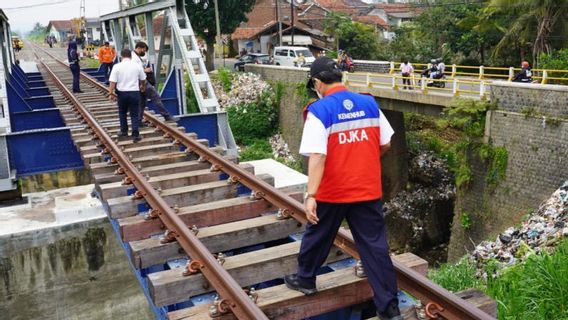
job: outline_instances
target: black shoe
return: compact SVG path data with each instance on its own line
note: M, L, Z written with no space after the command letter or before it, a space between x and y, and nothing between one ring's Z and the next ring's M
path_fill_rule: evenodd
M128 133L126 132L120 132L116 135L119 137L124 137L128 136Z
M315 285L307 283L307 281L303 280L296 275L288 275L284 277L284 281L286 285L289 289L295 290L303 293L308 296L317 293L317 289Z
M398 305L398 300L394 300L390 302L385 311L381 313L377 311L377 315L379 320L403 320L403 318L400 313L400 311Z
M137 136L133 137L133 143L137 143L137 142L141 141L142 138L140 136Z

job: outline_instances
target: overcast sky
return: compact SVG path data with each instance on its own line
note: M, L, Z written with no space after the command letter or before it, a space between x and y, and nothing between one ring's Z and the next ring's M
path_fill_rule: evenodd
M80 0L0 0L0 7L8 17L11 28L14 31L26 32L30 30L37 21L46 27L50 20L69 20L79 16L80 10ZM97 17L111 12L118 11L118 0L85 0L85 5L86 17ZM27 7L19 9L9 9L17 7Z

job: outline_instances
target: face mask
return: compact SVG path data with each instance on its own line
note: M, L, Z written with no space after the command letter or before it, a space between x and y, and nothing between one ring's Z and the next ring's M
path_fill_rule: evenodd
M319 99L322 99L323 97L321 93L319 91L316 86L316 83L314 79L314 90L316 93Z
M145 52L141 52L139 55L140 57L144 57L146 53Z

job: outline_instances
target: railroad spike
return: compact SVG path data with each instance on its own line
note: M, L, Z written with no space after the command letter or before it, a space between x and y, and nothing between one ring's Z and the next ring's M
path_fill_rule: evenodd
M276 219L278 220L282 220L289 219L291 216L291 211L288 209L279 209L276 215Z
M151 209L144 217L145 220L152 220L157 219L161 212L159 210L155 209Z
M197 236L199 232L199 230L197 226L196 225L192 225L190 229L194 234L195 235Z
M121 183L123 185L130 185L132 184L134 180L129 176L125 176L127 177L124 177Z
M120 167L118 168L114 171L115 176L116 175L121 175L125 174L125 169L122 167Z
M175 232L168 229L164 232L164 234L160 239L160 243L163 244L169 243L175 241L176 239L176 234Z
M131 199L134 200L142 199L144 197L144 193L142 191L138 190L132 195Z
M238 182L240 179L240 177L236 176L230 176L227 180L228 184L234 184L238 183Z
M216 258L218 262L220 265L224 265L226 256L221 252L218 253Z
M186 265L186 266L182 274L184 276L189 276L198 273L204 268L204 264L201 261L197 260L190 260Z
M258 200L263 199L264 195L262 192L258 191L251 191L251 193L249 197L250 200Z
M213 164L210 168L210 172L219 172L221 170L221 166L217 164Z
M248 295L251 300L256 304L258 299L258 294L255 289L254 287L251 287L249 291L248 289Z

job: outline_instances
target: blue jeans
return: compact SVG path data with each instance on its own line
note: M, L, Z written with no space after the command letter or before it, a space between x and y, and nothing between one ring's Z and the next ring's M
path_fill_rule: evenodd
M77 92L80 91L79 81L80 75L80 67L78 63L74 63L69 65L73 76L73 81L72 90L73 92Z
M135 137L139 136L139 126L138 111L138 107L140 96L140 91L117 91L117 96L119 112L120 130L123 134L128 132L127 114L129 111L130 115L132 128L132 136Z

